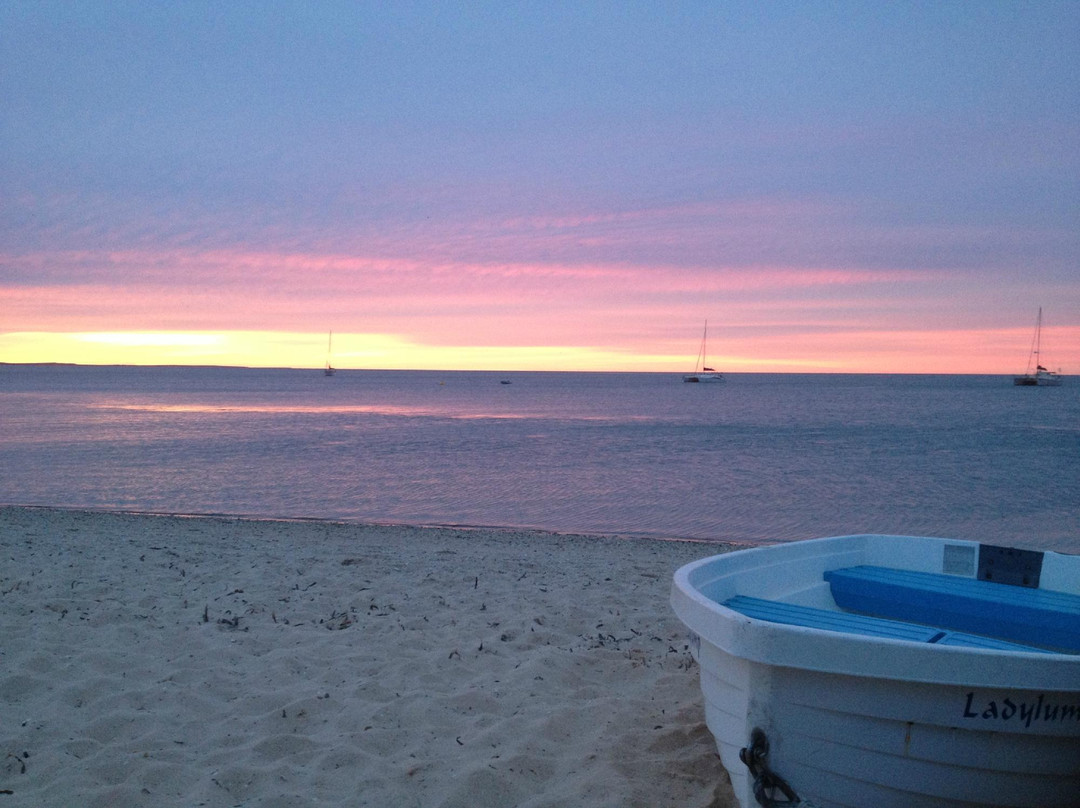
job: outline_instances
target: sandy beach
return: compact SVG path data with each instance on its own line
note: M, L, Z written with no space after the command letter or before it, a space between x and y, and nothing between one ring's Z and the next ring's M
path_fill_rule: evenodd
M704 722L698 672L668 601L671 574L679 565L721 549L701 544L519 532L135 515L8 507L0 509L0 806L222 806L536 806L665 806L726 808L736 803Z

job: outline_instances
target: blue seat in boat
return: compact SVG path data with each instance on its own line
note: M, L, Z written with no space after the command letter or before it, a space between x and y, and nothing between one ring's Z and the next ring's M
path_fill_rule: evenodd
M748 617L776 623L882 638L956 646L1032 652L1046 651L989 637L982 637L894 620L815 608L740 595L726 600L723 605Z
M944 574L927 573L872 566L858 566L825 572L835 602L843 609L887 619L906 621L1072 652L1080 652L1080 596L1071 594Z

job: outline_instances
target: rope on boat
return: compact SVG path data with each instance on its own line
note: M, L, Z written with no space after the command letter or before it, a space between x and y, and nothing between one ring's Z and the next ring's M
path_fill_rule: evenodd
M800 806L808 807L808 803L803 803L791 787L777 774L770 769L766 761L769 749L768 740L763 730L756 728L751 733L750 746L742 748L739 753L740 760L745 764L754 778L753 787L754 796L758 803L766 808L780 808ZM785 799L777 799L776 791L781 792Z

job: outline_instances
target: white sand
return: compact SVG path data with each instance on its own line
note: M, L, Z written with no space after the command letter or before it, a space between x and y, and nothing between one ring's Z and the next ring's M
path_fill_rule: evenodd
M734 798L704 722L697 668L686 650L684 629L667 606L671 574L679 565L719 549L696 544L506 532L142 516L3 507L0 520L0 808L126 806L650 806L735 806Z

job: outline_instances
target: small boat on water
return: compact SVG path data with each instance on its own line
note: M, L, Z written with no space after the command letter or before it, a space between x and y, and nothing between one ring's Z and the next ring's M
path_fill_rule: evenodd
M326 365L324 369L324 376L331 376L335 375L336 369L331 365L332 347L332 329L328 336L328 348Z
M707 322L706 320L702 340L698 355L696 359L694 372L683 376L683 383L721 382L725 380L722 373L716 371L712 368L707 366Z
M1042 308L1039 306L1035 332L1026 370L1024 374L1014 377L1014 386L1061 386L1061 378L1059 374L1044 367L1041 363L1040 353L1041 349L1041 336ZM1035 366L1035 373L1030 372L1033 362Z
M706 719L741 806L800 806L809 808L972 808L976 806L1044 808L1080 805L1080 556L1006 548L969 541L904 536L856 535L781 544L712 556L687 565L675 572L670 602L691 633L691 649L699 664Z

